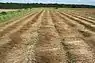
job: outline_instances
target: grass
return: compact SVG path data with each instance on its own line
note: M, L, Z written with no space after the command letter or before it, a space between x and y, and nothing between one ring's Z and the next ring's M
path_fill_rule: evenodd
M32 9L28 9L30 8L26 9L20 9L16 11L14 11L4 12L4 11L0 13L0 23L8 21L13 18L18 18L25 15L30 12L32 12Z

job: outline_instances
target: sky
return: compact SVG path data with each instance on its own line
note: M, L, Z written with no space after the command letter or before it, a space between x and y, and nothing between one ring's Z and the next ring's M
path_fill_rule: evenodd
M82 4L95 5L95 0L0 0L0 2L5 2L3 3L7 2L20 3L57 3L70 4Z

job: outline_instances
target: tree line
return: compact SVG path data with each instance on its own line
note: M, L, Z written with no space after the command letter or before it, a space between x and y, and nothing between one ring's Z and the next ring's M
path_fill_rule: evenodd
M0 9L18 9L25 8L29 8L42 7L50 7L63 8L95 8L95 6L91 5L85 5L71 4L56 4L58 3L53 4L49 4L37 3L0 3Z

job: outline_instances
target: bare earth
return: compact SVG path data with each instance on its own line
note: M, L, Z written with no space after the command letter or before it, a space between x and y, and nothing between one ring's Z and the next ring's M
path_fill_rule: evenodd
M0 28L0 63L95 63L95 20L90 19L85 17L83 17L79 15L67 12L57 11L59 10L46 9L42 9L41 11L34 13L32 13L16 21L11 22L1 27Z
M0 9L0 12L6 12L13 11L17 11L19 9Z

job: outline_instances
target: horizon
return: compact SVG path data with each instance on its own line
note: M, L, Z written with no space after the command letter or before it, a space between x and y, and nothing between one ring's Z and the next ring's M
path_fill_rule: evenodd
M65 1L59 0L47 0L49 1L43 0L19 0L21 1L17 0L6 0L8 1L4 0L0 0L1 3L46 3L44 4L48 3L52 3L65 4L77 4L82 5L80 4L87 5L95 5L95 0L85 0L87 1L83 0L75 0L77 1L69 0L63 0Z

